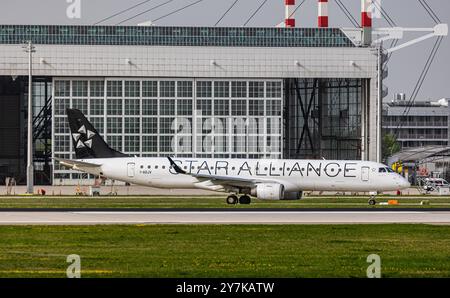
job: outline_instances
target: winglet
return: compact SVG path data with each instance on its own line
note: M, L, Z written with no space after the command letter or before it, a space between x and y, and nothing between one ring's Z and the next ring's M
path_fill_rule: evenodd
M183 170L173 161L171 157L166 157L168 158L171 165L175 171L176 173L181 174L188 174Z

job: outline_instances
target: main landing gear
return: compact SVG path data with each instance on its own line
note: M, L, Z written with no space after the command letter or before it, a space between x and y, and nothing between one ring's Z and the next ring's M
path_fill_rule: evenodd
M249 204L251 203L251 199L249 196L245 195L244 195L239 198L236 195L232 194L234 195L229 195L226 200L227 203L231 205L234 205L238 203L241 204Z
M372 206L375 206L376 204L376 199L375 195L371 195L370 199L368 200L368 204Z

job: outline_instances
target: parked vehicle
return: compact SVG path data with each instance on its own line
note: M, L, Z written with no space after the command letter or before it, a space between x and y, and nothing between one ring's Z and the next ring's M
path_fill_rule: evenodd
M422 192L423 193L428 194L434 191L438 191L439 192L441 188L450 188L450 185L445 179L441 178L419 178L418 181L419 188Z

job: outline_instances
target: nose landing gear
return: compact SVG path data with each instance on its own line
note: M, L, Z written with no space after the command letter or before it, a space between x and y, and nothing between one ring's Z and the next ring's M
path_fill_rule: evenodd
M368 200L368 204L371 206L375 206L376 204L376 195L379 194L375 191L371 191L373 192L370 192L370 199Z
M227 203L231 205L234 205L238 203L241 204L249 204L251 203L251 199L249 196L245 195L244 195L239 198L236 195L232 194L234 195L229 195L226 200Z

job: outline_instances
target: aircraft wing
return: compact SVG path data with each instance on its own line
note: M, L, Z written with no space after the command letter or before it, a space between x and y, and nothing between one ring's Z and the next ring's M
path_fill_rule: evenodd
M203 174L185 173L199 179L205 180L209 180L211 183L216 184L227 186L242 187L254 187L257 183L262 182L257 179L251 179L235 177L230 177L214 175L201 175Z
M86 168L94 168L102 166L100 165L102 164L97 164L85 162L83 162L75 160L66 159L58 158L53 158L56 160L62 165L69 168L73 169Z
M278 183L280 182L262 179L248 178L232 177L215 175L197 174L193 173L189 173L180 168L169 156L168 158L173 169L179 174L189 175L196 178L199 178L200 180L209 181L213 184L217 185L237 187L247 187L251 188L255 186L259 183Z

